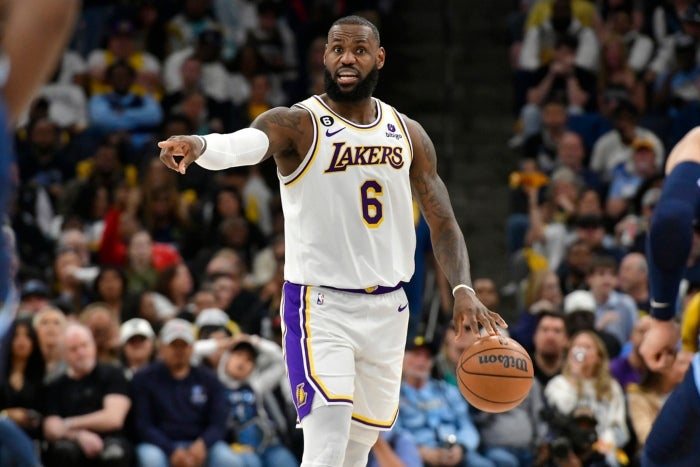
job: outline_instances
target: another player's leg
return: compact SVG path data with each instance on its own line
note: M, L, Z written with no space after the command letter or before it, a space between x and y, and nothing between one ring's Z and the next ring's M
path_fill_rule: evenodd
M666 467L698 465L698 455L697 450L700 445L700 398L699 388L700 378L700 354L696 354L690 367L682 383L676 387L667 400L653 425L644 447L642 462L643 467L665 466Z
M683 162L675 167L665 180L662 193L653 215L650 226L647 247L650 272L650 285L654 315L668 319L673 318L679 286L683 274L692 243L693 222L696 217L700 200L700 164L692 162Z

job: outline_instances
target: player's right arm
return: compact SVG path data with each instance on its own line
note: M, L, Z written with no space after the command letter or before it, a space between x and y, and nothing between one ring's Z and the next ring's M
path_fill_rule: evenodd
M266 111L255 119L250 127L226 134L211 134L203 136L193 135L176 135L158 143L160 150L160 159L166 166L183 174L192 161L209 170L220 170L225 168L256 165L273 155L281 173L286 176L297 167L312 144L313 138L313 127L309 113L302 109L278 107ZM175 157L183 157L180 161L176 161Z

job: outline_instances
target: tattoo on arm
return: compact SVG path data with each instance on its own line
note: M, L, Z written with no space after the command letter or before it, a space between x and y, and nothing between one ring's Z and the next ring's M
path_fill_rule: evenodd
M437 173L437 159L434 145L425 131L420 125L416 125L419 132L420 139L418 151L421 159L412 170L411 180L416 198L430 227L434 253L448 280L453 286L462 283L471 284L469 269L469 258L464 238L455 218L446 186Z

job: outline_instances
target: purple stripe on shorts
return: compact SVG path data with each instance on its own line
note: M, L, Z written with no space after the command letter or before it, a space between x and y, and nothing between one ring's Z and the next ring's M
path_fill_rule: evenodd
M284 288L284 306L283 317L286 329L284 339L285 356L292 393L299 420L303 418L310 413L315 390L306 378L304 341L306 336L303 328L306 303L304 299L306 287L285 281Z

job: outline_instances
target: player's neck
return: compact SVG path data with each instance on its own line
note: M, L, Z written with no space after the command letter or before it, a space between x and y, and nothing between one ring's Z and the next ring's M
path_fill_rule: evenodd
M344 118L359 125L366 125L375 121L377 117L377 108L371 96L356 102L338 102L331 99L327 94L323 94L321 98L335 113Z

